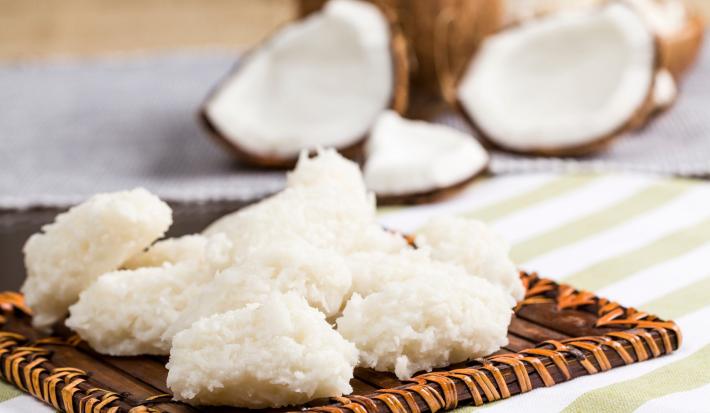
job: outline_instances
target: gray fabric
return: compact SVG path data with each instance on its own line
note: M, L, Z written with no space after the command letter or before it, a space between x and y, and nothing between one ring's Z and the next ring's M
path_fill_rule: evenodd
M283 186L283 173L250 170L241 166L206 136L195 120L196 110L209 89L233 65L234 55L220 51L104 58L89 60L0 65L0 208L25 207L41 205L61 206L73 203L97 192L143 186L171 201L249 200L277 190ZM622 170L710 177L710 47L706 47L703 58L683 86L683 94L674 108L643 131L617 141L610 150L594 157L566 160L517 156L495 152L491 167L494 173L577 170L616 171ZM459 118L449 115L444 122L467 128Z
M185 201L234 200L252 199L277 190L283 186L283 173L247 170L241 167L203 132L196 120L197 109L210 88L234 64L234 55L221 52L105 58L89 61L69 61L39 64L23 64L0 67L0 198L0 207L24 207L38 205L64 205L74 203L94 193L143 186L169 200Z

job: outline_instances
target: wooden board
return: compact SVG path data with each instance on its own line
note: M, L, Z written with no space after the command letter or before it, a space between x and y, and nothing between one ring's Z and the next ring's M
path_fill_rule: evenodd
M523 272L521 276L527 290L526 299L517 306L509 331L509 345L488 357L415 376L411 381L401 382L392 374L357 368L352 383L355 392L350 396L317 401L305 406L315 412L399 413L446 410L465 405L479 405L590 374L597 374L613 368L665 355L676 350L681 345L681 334L676 324L573 288ZM19 293L1 293L0 300L2 314L0 332L0 372L4 379L63 412L120 412L143 413L166 412L240 412L246 409L223 407L198 408L172 401L166 383L165 357L110 357L97 354L68 330L58 331L51 336L36 331L30 326L31 315ZM300 410L300 406L270 411Z

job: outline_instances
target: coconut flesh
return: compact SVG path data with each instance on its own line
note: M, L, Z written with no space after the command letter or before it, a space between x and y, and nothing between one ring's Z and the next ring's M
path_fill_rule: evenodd
M418 121L406 120L393 111L387 111L380 116L372 131L366 147L367 160L363 169L364 178L368 189L373 190L381 199L392 198L402 199L444 190L468 181L486 168L489 158L488 153L472 136L447 126Z
M656 74L654 89L654 102L656 111L661 111L672 105L676 100L678 92L676 82L669 70L663 69Z
M695 60L699 52L704 32L704 22L684 0L624 0L629 5L643 18L647 25L658 38L659 44L661 65L670 71L677 81L689 68ZM586 8L603 5L608 0L505 0L505 19L507 23L512 24L551 13L567 10Z
M246 56L243 62L209 97L204 108L204 118L214 133L238 153L256 163L275 164L294 161L301 150L319 147L349 148L361 142L380 112L391 105L395 84L394 66L389 22L377 7L364 1L350 0L333 0L320 12L287 26L275 34L262 46Z
M468 68L457 90L462 109L483 136L498 146L520 152L560 155L571 155L589 152L624 131L647 104L654 83L656 54L654 36L640 16L630 8L621 4L612 4L604 7L557 13L513 27L488 38Z

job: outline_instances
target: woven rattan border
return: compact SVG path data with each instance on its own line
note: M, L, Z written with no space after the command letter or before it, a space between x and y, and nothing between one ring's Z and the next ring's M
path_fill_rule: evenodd
M534 347L515 353L496 354L452 369L421 374L402 386L381 389L366 396L339 397L324 401L324 405L308 408L313 413L412 413L447 410L466 405L479 405L506 398L541 387L550 387L560 382L661 356L677 349L681 343L681 333L675 323L619 304L532 274L522 273L521 277L527 289L526 297L516 308L516 315L536 317L541 324L554 313L559 316L569 309L582 310L575 313L585 314L595 330L604 334L588 335L584 327L577 327L580 336L563 340L547 340ZM170 395L158 393L138 401L118 389L103 388L90 379L90 373L67 365L55 365L49 346L77 346L81 342L76 338L47 337L35 338L0 328L0 375L15 386L61 411L73 413L153 413L166 411L158 407L171 404ZM4 326L9 317L30 317L30 312L19 293L0 293L0 308L4 311L0 321Z

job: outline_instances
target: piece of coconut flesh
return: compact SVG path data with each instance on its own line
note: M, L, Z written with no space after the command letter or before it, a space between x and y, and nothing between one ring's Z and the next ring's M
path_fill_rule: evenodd
M392 111L386 111L377 120L366 147L367 160L363 169L366 186L380 196L399 196L424 193L448 188L464 182L480 173L488 164L489 156L485 149L470 135L448 126L404 119Z
M585 148L612 136L624 128L646 103L653 85L656 52L654 37L640 16L630 8L620 3L600 8L556 13L509 29L488 38L466 71L458 88L458 99L463 109L484 136L497 145L515 151L548 153L583 152Z
M678 93L677 85L672 75L668 70L662 69L656 75L653 95L654 97L654 105L656 110L662 110L671 106L676 100Z
M257 157L296 158L301 150L319 147L348 148L363 139L379 113L390 105L394 81L389 24L377 6L356 0L333 0L321 11L278 32L262 46L245 57L243 63L216 91L207 101L204 111L206 119L221 137L242 151Z

